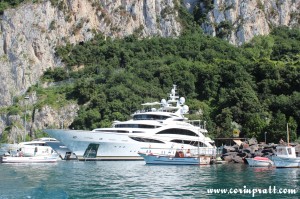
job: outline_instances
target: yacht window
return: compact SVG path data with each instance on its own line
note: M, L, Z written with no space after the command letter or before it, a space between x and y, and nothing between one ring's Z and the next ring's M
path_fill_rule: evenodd
M186 144L190 145L195 146L197 147L198 145L198 141L183 140L179 139L173 139L175 140L171 140L171 142L182 144ZM200 141L199 142L199 147L207 147L207 145Z
M153 129L151 128L155 128L157 127L153 125L139 124L117 124L116 123L115 128L149 128Z
M181 118L177 119L174 119L174 121L184 121L184 119L179 119Z
M184 129L178 129L172 128L174 129L167 129L159 132L156 134L172 134L181 135L194 136L198 137L198 135L192 131Z
M107 132L120 133L130 133L128 131L122 130L94 130L97 132Z
M165 143L163 142L158 140L146 138L136 137L129 137L132 139L136 141L142 142L155 143Z
M28 143L24 145L37 146L47 146L47 144L43 143Z
M133 116L133 120L165 120L171 117L168 116L160 115L156 115L148 114L150 115L144 114L138 114L140 115L135 115Z
M291 148L288 148L288 154L291 155L292 153Z

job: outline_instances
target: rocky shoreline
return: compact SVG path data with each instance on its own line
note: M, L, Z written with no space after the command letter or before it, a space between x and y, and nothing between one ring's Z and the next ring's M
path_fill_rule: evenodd
M252 158L257 156L264 157L275 155L276 150L276 146L281 145L287 145L287 143L282 143L278 144L272 143L267 144L263 143L257 143L257 140L252 138L248 141L241 143L241 145L236 144L232 146L224 146L222 150L221 158L225 161L231 163L246 163L248 162L244 159L247 158ZM295 146L297 156L299 156L300 152L300 144L296 143L290 143L291 146Z

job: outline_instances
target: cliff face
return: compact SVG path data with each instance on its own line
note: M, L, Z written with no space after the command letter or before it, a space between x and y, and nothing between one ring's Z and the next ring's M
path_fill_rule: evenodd
M196 6L200 7L202 12L207 12L207 20L201 25L205 33L215 36L217 35L226 39L231 43L235 45L240 45L251 40L254 36L261 35L265 35L269 34L272 27L283 26L296 27L300 27L300 0L214 0L212 4L206 3L212 1L190 1L186 0L186 5L191 9Z
M181 1L177 0L63 0L53 1L45 0L38 3L25 3L14 9L7 9L1 17L0 24L1 28L0 37L0 78L1 82L0 93L0 107L12 105L15 96L23 95L29 87L39 82L40 77L46 69L56 67L63 67L62 63L55 55L55 47L69 42L73 44L91 39L97 32L112 37L123 37L134 33L142 37L157 35L165 37L175 37L181 34L182 28L175 6ZM248 41L256 35L267 35L272 27L282 25L299 27L300 15L300 0L183 0L184 5L191 13L195 12L195 8L199 8L199 12L207 16L201 26L206 33L214 36L218 35L236 45L240 45ZM59 125L59 114L49 108L44 110L38 110L35 114L53 115L58 114L54 117L41 117L43 121L34 120L30 126L39 129L45 127L46 123ZM9 118L2 114L0 121L0 134L11 121L18 120L22 128L21 118ZM62 113L71 115L67 122L72 122L72 117L75 117L77 108L72 107L73 113L67 111ZM52 5L51 2L57 2L57 5ZM31 95L29 100L35 100Z
M6 10L1 18L0 51L0 67L1 69L0 78L3 83L0 89L0 106L11 105L14 96L25 93L28 87L38 82L39 78L47 68L57 67L62 65L58 59L54 55L56 46L65 44L66 42L75 43L88 40L93 37L95 33L102 33L105 35L113 37L122 37L135 33L144 37L153 35L170 36L179 36L181 29L181 25L176 20L177 14L174 9L174 5L172 0L157 0L153 1L139 0L132 1L124 0L112 0L114 1L98 0L65 0L54 7L49 0L42 3L25 4L15 9Z

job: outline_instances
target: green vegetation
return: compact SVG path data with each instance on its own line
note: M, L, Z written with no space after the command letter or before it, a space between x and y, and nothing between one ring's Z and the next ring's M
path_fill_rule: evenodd
M3 13L4 10L9 8L18 6L20 4L26 0L1 0L0 3L0 14L4 14Z
M22 3L25 2L36 3L40 3L43 1L41 0L0 0L0 14L3 14L4 10L11 8L14 8L18 6ZM64 0L50 0L50 1L52 5L57 7L61 10L63 10L65 5Z
M129 118L131 113L139 108L140 104L147 101L155 101L165 98L173 84L177 84L181 96L185 96L191 112L190 118L207 120L208 129L214 137L230 137L234 128L233 123L241 125L241 136L246 137L256 136L259 140L264 140L264 132L267 132L268 141L278 142L281 137L286 138L286 123L290 123L290 131L291 139L295 140L298 132L299 136L300 106L300 56L300 30L283 28L274 29L271 35L255 37L252 42L240 47L235 47L222 40L205 35L196 31L192 33L187 33L177 39L156 37L149 39L140 40L133 36L113 40L99 35L89 41L75 46L69 45L57 48L57 53L66 65L68 70L60 68L47 71L44 77L44 81L64 82L46 93L56 97L55 93L68 100L75 100L81 107L79 114L71 126L76 129L89 129L108 126L115 120L125 120ZM47 99L52 99L48 95Z

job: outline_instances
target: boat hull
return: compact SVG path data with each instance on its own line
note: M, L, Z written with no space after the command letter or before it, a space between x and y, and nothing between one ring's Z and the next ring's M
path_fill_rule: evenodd
M272 160L274 163L276 168L300 168L300 157L294 158L290 158L274 156L273 155Z
M153 143L149 147L149 143L138 142L131 139L126 134L98 133L89 131L73 130L51 129L46 129L45 132L54 137L61 142L73 152L77 156L78 160L91 160L89 161L96 160L143 160L143 158L137 154L139 152L143 152L151 147L151 152L156 154L157 153L162 153L162 150L168 148L188 148L198 150L198 147L193 147L189 145L181 144L177 144L171 143L167 144ZM204 154L210 155L211 154L215 154L215 148L200 148L200 154L204 150ZM89 151L95 155L93 157L86 153ZM88 151L90 145L94 145L95 147Z
M57 157L50 157L44 156L46 157L38 156L36 157L2 157L2 163L52 163L57 162Z
M268 158L264 159L258 159L250 158L246 158L247 162L248 162L249 166L254 167L273 167L274 165L274 163L270 160Z
M45 132L59 140L73 152L77 156L78 160L142 160L142 158L137 154L140 148L147 146L139 143L135 143L131 142L127 135L120 134L115 137L112 133L105 133L101 134L97 133L93 133L89 131L72 130L46 129ZM95 145L96 147L94 150L94 158L85 153L90 145Z
M145 160L146 164L166 165L206 165L210 164L210 157L203 156L193 157L175 157L169 156L155 155L151 154L139 153L140 156Z

